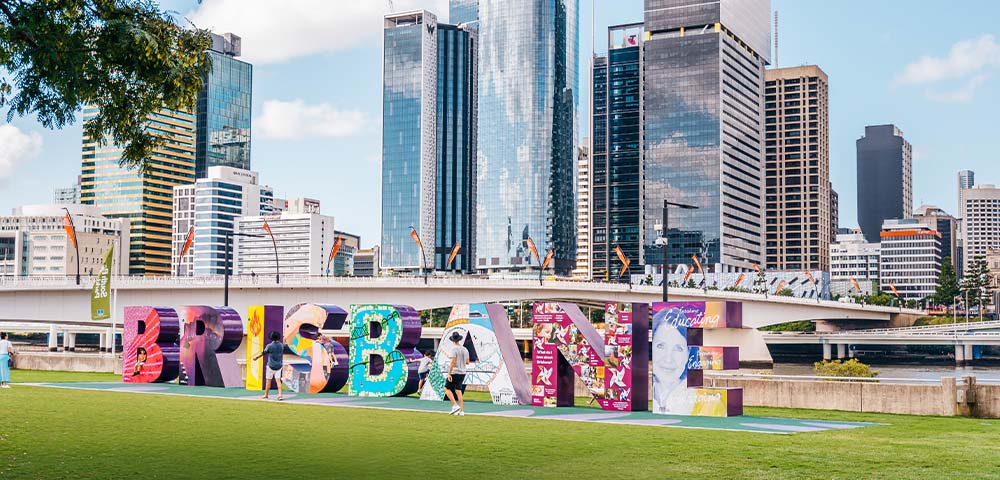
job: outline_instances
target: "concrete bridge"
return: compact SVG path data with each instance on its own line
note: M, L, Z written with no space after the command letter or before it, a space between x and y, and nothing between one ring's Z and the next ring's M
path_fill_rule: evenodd
M336 304L346 308L351 304L370 303L390 303L410 305L419 310L447 307L461 303L478 303L540 301L566 301L595 306L608 302L655 302L661 299L661 287L551 280L539 284L537 280L457 277L431 277L426 283L420 278L283 277L278 285L273 277L243 276L230 278L230 305L244 315L250 305L268 304L290 306L304 302ZM908 325L923 312L898 308L865 306L848 303L711 290L671 288L670 301L716 301L727 300L743 302L744 329L733 331L706 331L706 343L718 345L740 345L742 358L749 364L771 363L770 355L757 328L792 321L815 321L826 330L849 328ZM110 321L89 321L91 279L85 278L78 287L72 278L58 277L0 277L0 328L36 324L48 331L53 326L69 332L79 327L112 326ZM149 305L179 307L186 305L219 305L223 303L222 277L126 277L113 278L115 322L120 322L124 306Z

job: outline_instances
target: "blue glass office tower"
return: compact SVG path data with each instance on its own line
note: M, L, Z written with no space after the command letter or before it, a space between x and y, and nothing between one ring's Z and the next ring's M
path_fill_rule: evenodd
M592 121L591 192L591 253L592 277L597 279L616 280L622 265L615 252L616 245L635 266L641 265L641 130L641 96L642 80L641 63L642 23L610 27L608 31L608 55L594 58L592 69L593 101ZM627 274L620 279L627 282Z
M382 268L414 271L424 266L420 251L410 235L410 225L419 233L428 267L440 270L472 271L476 245L475 222L476 180L476 48L474 31L437 22L436 16L426 10L389 15L385 19L384 87L383 96L383 163ZM460 244L459 253L452 264L447 263L455 243Z
M697 210L671 209L667 230L670 265L691 264L691 256L698 256L706 271L746 271L763 262L763 156L763 110L764 68L770 57L770 0L645 0L644 83L643 97L644 255L645 264L660 264L662 250L655 245L664 200L695 205Z
M575 111L578 100L578 0L478 0L451 0L452 23L470 22L478 29L479 47L477 249L475 268L480 271L502 271L538 269L524 241L530 236L543 257L549 249L554 250L553 267L556 273L568 275L575 265L575 203L574 199Z
M195 171L197 178L206 178L209 166L224 166L250 170L252 79L252 65L235 58L241 55L241 38L230 33L222 35L212 34L213 44L208 53L212 63L211 69L197 98L196 156Z

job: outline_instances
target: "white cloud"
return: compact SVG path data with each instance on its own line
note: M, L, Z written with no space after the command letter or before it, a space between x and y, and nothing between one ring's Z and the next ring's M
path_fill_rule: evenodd
M38 155L41 150L43 142L41 135L35 132L25 133L13 125L8 124L0 126L0 181L10 176L19 164Z
M967 103L971 101L977 89L987 80L988 76L984 74L970 78L966 83L956 90L940 93L929 91L924 94L932 100L943 102L950 102Z
M977 38L960 41L954 44L946 57L925 56L907 66L896 81L901 84L927 84L947 80L962 79L975 74L988 67L1000 65L1000 44L997 44L992 34L984 34Z
M383 27L382 17L388 12L386 1L379 0L204 0L197 10L186 15L197 27L210 29L218 33L231 32L242 37L243 56L249 61L260 64L282 62L299 57L348 49L378 40ZM424 8L438 15L440 21L447 19L448 0L395 0L395 11L402 11Z
M357 110L339 110L327 103L308 105L301 99L291 101L271 100L264 102L262 114L254 120L255 134L259 134L265 138L283 140L291 140L307 138L324 138L352 136L360 132L367 122L367 114Z

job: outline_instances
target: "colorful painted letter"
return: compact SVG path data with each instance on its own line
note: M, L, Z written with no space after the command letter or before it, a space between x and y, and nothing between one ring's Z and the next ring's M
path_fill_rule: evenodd
M642 411L647 409L648 391L646 386L648 371L648 350L646 346L648 333L648 306L644 304L607 304L605 312L605 336L601 334L575 304L563 303L536 303L533 309L532 404L538 406L571 406L573 402L573 374L578 376L603 409L614 411Z
M742 305L737 302L678 302L674 303L654 303L652 348L653 374L653 413L704 416L727 416L742 415L742 388L703 388L703 370L722 370L737 369L739 365L738 347L707 347L702 345L703 328L740 328L742 324Z
M270 342L270 337L273 332L282 335L284 310L282 306L259 305L249 307L247 324L246 371L246 390L260 390L264 389L266 359L264 357L254 358L263 351L266 344ZM276 388L276 383L272 380L272 387Z
M243 386L242 377L234 352L241 345L243 334L242 322L237 312L230 307L186 306L183 310L184 327L181 340L180 350L181 362L187 376L187 384L192 386L201 385L231 388L239 388Z
M416 392L418 384L417 364L408 360L419 360L420 355L415 348L420 340L421 324L418 312L411 307L398 305L351 305L351 317L350 381L349 394L355 396L404 396Z
M302 393L337 392L348 382L348 354L346 349L334 340L320 333L320 329L331 330L338 330L342 328L347 318L347 312L335 305L310 304L300 304L293 307L286 316L284 324L284 335L285 343L292 352L308 362L283 366L282 380L291 390Z
M163 307L129 306L124 309L123 342L123 383L160 383L174 381L179 373L179 348L178 343L180 323L175 310Z
M449 339L454 332L460 332L464 337L462 344L470 351L470 359L474 364L469 368L464 385L484 385L489 387L493 403L505 405L531 404L531 384L513 334L505 307L497 304L460 304L453 307L440 342L440 346L421 393L421 400L444 400L445 374L454 343Z

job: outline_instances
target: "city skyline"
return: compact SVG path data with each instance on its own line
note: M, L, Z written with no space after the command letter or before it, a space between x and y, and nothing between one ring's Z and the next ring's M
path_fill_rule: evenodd
M863 2L849 2L847 7L775 0L772 7L781 13L779 67L810 63L822 67L831 76L831 179L840 196L842 227L857 226L855 205L854 142L869 124L896 123L914 146L914 207L924 203L934 204L957 216L957 193L951 180L941 189L940 178L952 179L960 168L979 172L979 183L1000 183L1000 173L993 167L988 107L1000 94L991 73L1000 62L1000 49L987 21L1000 8L985 1L969 11L948 10L949 22L966 25L961 31L940 31L930 8L910 8L913 18L904 25L891 22L896 7L884 3L867 7L865 17L853 19L851 5L860 8ZM259 39L270 7L246 8L242 15L226 15L234 2L166 1L161 6L181 12L200 11L190 16L200 25L219 32L230 31L242 36L244 56L255 66L253 167L272 183L286 189L275 192L279 196L310 196L323 201L328 213L339 218L337 223L360 234L366 248L379 238L379 197L381 19L386 5L349 7L345 15L360 25L323 37L308 25L291 34L301 42L285 40L264 46ZM75 125L60 131L46 131L29 118L17 119L0 132L0 139L14 147L0 158L0 208L8 210L19 205L50 202L53 189L72 183L79 171L81 113ZM606 31L607 25L633 22L642 17L642 1L623 3L598 2L596 31ZM580 72L589 72L591 17L591 1L580 1ZM588 76L580 75L577 144L589 133ZM395 10L427 8L447 18L447 1L398 1ZM330 6L318 4L316 18L323 18ZM825 17L829 21L816 25L809 18ZM823 38L838 38L837 45L827 45ZM299 160L299 168L286 168L293 159Z

